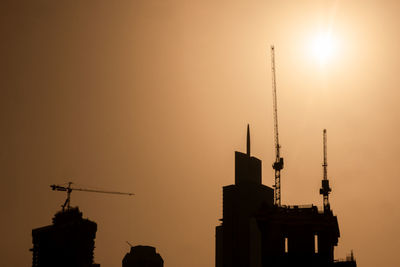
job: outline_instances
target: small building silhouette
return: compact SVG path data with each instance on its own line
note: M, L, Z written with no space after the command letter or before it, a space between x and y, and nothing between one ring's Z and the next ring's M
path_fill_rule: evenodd
M33 253L33 258L32 267L40 267L99 267L100 265L93 263L94 240L96 235L97 227L96 223L87 219L82 219L82 214L77 207L66 209L55 214L52 225L34 229L32 230L33 246L31 250Z
M337 246L340 235L337 217L333 215L332 210L319 211L315 205L303 206L279 206L274 204L274 190L261 182L261 161L250 155L250 138L248 130L247 143L247 153L235 152L235 185L223 186L223 217L220 225L216 227L216 267L297 267L301 266L314 267L326 267L330 266L357 267L353 255L345 260L339 261L334 260L334 247Z
M159 253L156 253L156 249L154 248L155 247L138 245L138 246L132 246L130 252L126 254L122 261L122 267L163 267L164 262L162 258Z

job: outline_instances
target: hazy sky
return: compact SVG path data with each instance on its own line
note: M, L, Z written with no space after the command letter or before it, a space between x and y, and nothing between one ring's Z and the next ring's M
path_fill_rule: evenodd
M193 267L214 266L215 228L222 215L222 187L234 182L234 150L245 151L246 123L251 125L252 153L263 161L263 184L273 185L272 163L274 159L270 59L269 45L275 43L281 142L285 168L282 173L282 204L323 204L319 191L322 175L322 128L328 128L328 175L332 184L331 207L338 217L341 234L335 256L342 259L353 248L359 267L397 266L400 243L399 175L400 131L400 74L400 3L396 1L173 1L166 0L120 1L37 0L0 2L0 120L0 158L1 266L31 266L32 229L50 224L53 216L65 199L64 193L51 191L49 185L73 181L80 187L133 192L137 195L132 197L73 192L72 205L78 205L86 217L98 223L95 260L104 267L119 267L129 247L126 243L155 246L165 261L165 267L189 266ZM312 51L314 39L327 33L332 36L332 55L323 62L318 61Z

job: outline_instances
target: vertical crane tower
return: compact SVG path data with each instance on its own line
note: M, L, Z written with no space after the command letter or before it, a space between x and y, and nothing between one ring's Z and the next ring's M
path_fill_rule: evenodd
M327 177L327 132L325 128L323 131L323 158L324 156L322 167L323 165L323 175L322 186L320 190L320 194L323 195L323 202L324 212L326 213L330 212L329 195L330 191L331 193L331 189L329 186L329 181Z
M283 169L284 163L283 159L280 155L280 149L279 138L278 127L277 104L276 81L275 57L275 50L273 44L271 47L271 59L272 81L273 105L274 127L275 154L275 161L272 166L275 172L275 182L274 186L275 190L274 197L274 202L276 206L281 206L281 170Z

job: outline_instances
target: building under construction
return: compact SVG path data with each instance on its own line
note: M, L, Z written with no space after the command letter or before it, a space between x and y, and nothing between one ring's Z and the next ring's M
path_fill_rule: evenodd
M32 230L33 246L32 250L33 254L33 258L32 267L90 267L101 266L93 263L94 249L95 245L94 240L96 235L97 227L96 223L87 219L82 219L82 214L79 209L70 207L55 214L52 225L34 229Z
M303 206L285 206L280 204L280 194L277 202L276 189L263 185L261 181L261 160L250 155L250 134L248 128L247 137L247 153L235 152L235 184L223 187L223 216L221 224L216 227L216 267L291 267L304 266L317 267L340 266L357 267L353 256L343 261L334 261L334 247L337 246L340 233L337 218L332 212L329 205L328 196L330 190L328 181L326 177L326 154L324 158L324 177L320 192L324 197L324 210L319 210L315 205ZM324 147L326 147L326 134L324 130Z
M32 230L33 246L31 250L33 253L32 267L98 267L101 265L93 263L95 242L94 241L96 235L97 227L96 223L87 219L83 219L82 214L77 207L71 207L71 195L72 191L79 191L97 193L125 195L133 196L133 193L129 193L80 188L72 187L72 182L69 182L67 186L55 185L50 186L52 190L67 193L67 198L62 206L62 210L56 213L53 219L53 224L48 226L43 227Z

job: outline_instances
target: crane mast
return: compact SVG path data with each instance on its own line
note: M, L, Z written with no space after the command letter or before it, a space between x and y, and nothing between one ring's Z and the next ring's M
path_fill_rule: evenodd
M68 186L54 185L50 185L51 189L55 191L63 191L67 193L67 198L62 206L62 211L65 211L65 209L69 210L70 209L71 195L72 191L81 191L98 193L115 194L126 195L130 196L135 194L131 193L113 191L108 191L91 189L79 188L72 187L70 186L74 183L70 182L69 181Z
M324 212L330 212L329 193L331 192L331 188L329 186L329 181L327 175L327 165L328 167L327 160L327 132L325 128L323 131L323 165L322 163L323 169L323 175L322 186L320 190L320 194L323 195L323 202Z
M274 198L274 202L276 206L281 206L281 171L283 168L283 159L280 155L280 147L279 140L278 125L277 104L276 81L275 57L275 50L273 44L271 47L271 59L272 81L273 105L274 127L275 154L275 161L272 166L275 171L275 183L274 187L275 189Z

